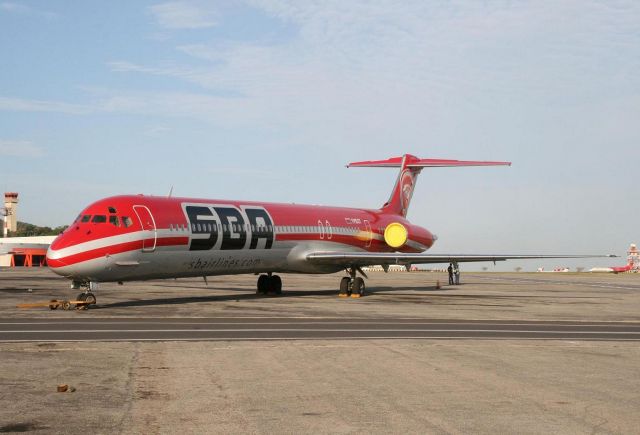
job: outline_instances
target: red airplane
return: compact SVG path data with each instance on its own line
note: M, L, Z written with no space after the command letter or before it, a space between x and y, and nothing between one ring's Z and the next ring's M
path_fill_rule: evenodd
M423 159L408 155L382 160L350 163L347 167L400 167L400 173L388 201L378 210L306 205L135 195L117 196L99 200L83 210L77 218L51 245L47 254L47 263L54 272L72 280L72 288L85 290L78 299L95 304L96 283L201 276L260 273L257 283L257 294L282 293L282 280L276 273L334 273L344 269L348 274L339 281L340 294L364 295L365 286L361 266L400 264L409 268L412 264L469 262L540 258L568 258L577 256L511 255L432 255L424 253L438 238L426 229L412 224L406 218L418 174L426 167L487 166L511 165L509 162L500 162Z

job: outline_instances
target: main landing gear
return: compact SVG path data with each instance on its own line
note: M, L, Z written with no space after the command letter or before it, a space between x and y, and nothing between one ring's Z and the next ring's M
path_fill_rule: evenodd
M346 270L350 276L348 277L343 277L340 282L339 295L341 297L352 297L357 298L365 295L365 286L364 279L360 277L356 277L357 268L350 268Z
M281 278L277 275L273 275L271 273L260 275L257 282L257 289L256 294L260 295L273 294L279 295L282 294L282 282Z
M83 289L83 292L78 295L76 300L81 301L87 303L83 307L87 307L90 305L96 304L97 299L92 291L96 291L98 287L98 283L94 281L73 281L71 287L73 289Z

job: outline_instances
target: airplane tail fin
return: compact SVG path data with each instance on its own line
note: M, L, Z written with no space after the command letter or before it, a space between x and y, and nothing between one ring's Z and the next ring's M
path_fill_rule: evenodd
M386 213L392 214L396 214L406 217L407 211L410 203L417 178L424 167L448 167L471 166L510 166L511 162L475 161L467 161L443 159L421 159L410 154L406 154L401 157L395 157L384 160L353 162L348 164L347 167L399 167L400 171L389 200L382 206L381 210Z

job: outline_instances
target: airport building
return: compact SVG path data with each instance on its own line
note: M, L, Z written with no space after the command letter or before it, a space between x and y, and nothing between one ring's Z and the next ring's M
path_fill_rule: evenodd
M635 244L631 244L629 249L627 253L628 255L627 259L630 266L631 264L631 270L636 272L640 272L640 252Z
M29 267L46 265L46 253L49 246L57 236L14 237L7 237L9 232L15 232L17 229L17 215L18 193L14 192L6 192L5 195L4 207L2 213L4 219L3 224L3 237L0 241L0 267L7 267L24 266Z
M34 237L13 237L0 239L0 267L7 267L24 266L28 267L37 266L46 266L46 253L49 246L57 236L36 236Z
M17 230L17 215L18 193L14 192L6 192L5 197L3 213L4 222L3 227L3 237L6 238L9 231L14 232Z

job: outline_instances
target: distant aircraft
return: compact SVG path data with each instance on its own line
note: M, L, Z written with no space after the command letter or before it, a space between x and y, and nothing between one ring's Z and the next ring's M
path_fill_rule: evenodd
M511 164L502 162L423 159L407 154L385 160L354 162L346 167L382 167L401 168L388 201L378 210L306 205L134 195L111 197L97 201L84 209L67 230L55 239L47 253L48 266L56 273L72 280L72 288L84 290L79 299L95 303L94 291L99 282L117 282L163 278L189 277L254 273L260 274L257 280L257 294L281 293L283 280L275 273L334 273L344 269L349 274L339 281L340 294L363 295L365 290L363 266L400 264L409 268L412 264L491 261L515 259L595 257L591 256L543 255L432 255L423 253L433 245L437 238L427 229L411 224L406 217L418 175L424 167L496 166Z
M633 270L633 264L628 264L625 266L601 267L598 267L590 269L590 272L597 272L614 273L616 273L614 274L627 272Z
M640 272L640 252L637 247L636 244L632 243L629 248L627 252L628 255L627 260L627 264L624 266L598 267L590 269L590 272L596 272L615 273L636 272Z

